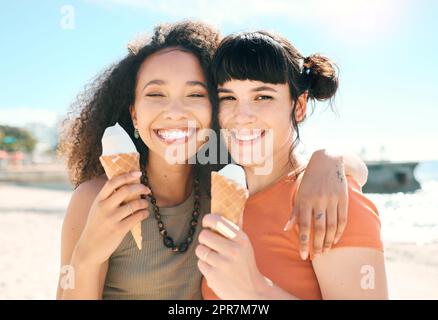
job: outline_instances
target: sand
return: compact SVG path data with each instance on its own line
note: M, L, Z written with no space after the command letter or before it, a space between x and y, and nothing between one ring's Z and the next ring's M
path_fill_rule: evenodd
M71 192L65 191L57 191L0 184L0 299L55 299L60 259L60 232L64 214L70 198Z
M419 246L413 244L385 243L385 254L386 268L388 280L389 294L391 299L429 299L438 300L438 243L427 244Z
M0 299L55 299L59 268L60 244L60 234L63 218L72 192L20 186L0 183ZM438 243L427 244L420 246L413 244L391 243L385 243L385 252L390 298L395 299L438 299Z

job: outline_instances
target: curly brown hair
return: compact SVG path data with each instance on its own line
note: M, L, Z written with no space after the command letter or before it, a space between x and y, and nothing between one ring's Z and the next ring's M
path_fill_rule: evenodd
M62 124L63 129L61 135L57 151L60 156L66 159L69 177L75 189L82 183L105 173L99 159L102 151L101 140L106 128L118 122L131 137L140 155L141 167L145 168L148 153L148 149L142 140L134 138L134 129L129 109L134 104L138 70L145 59L155 52L170 47L178 47L193 54L198 58L208 84L210 83L209 68L212 57L220 42L220 32L205 23L192 21L183 21L178 23L166 24L161 24L155 27L152 37L144 41L133 42L128 45L129 53L120 61L112 65L94 79L76 99ZM196 165L195 169L208 179L212 167ZM217 120L213 120L212 125L213 129L218 130ZM213 89L209 84L209 94L211 99ZM216 108L216 104L212 103L212 108ZM213 114L218 113L213 110Z

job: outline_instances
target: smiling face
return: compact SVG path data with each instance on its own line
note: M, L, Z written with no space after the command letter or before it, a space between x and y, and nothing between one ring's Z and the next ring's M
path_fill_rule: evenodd
M231 80L218 87L220 108L219 113L219 122L225 136L227 147L231 155L236 162L247 167L259 166L266 162L268 158L291 149L293 138L293 132L291 120L291 114L293 106L288 84L274 84L248 80ZM298 99L296 114L298 121L305 112L305 95Z
M137 83L134 106L130 109L134 126L138 129L142 140L147 145L151 152L156 154L165 159L169 153L169 148L178 148L178 150L185 150L183 157L186 160L194 155L203 143L202 129L209 129L211 122L211 105L208 96L206 80L199 61L195 55L177 48L167 48L159 51L149 56L143 63L137 75Z

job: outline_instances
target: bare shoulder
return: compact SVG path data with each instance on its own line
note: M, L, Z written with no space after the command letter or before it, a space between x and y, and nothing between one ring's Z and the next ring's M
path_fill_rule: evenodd
M90 199L94 200L94 199L103 187L107 180L106 176L102 175L101 176L93 178L82 183L73 191L72 198L78 198L81 200L90 200Z
M69 264L76 245L86 225L91 207L96 197L97 196L107 180L105 175L88 180L79 185L72 193L64 219L62 227L61 238L61 266ZM58 300L62 295L62 290L58 285L57 296Z
M69 203L64 221L64 225L71 228L77 228L82 229L88 217L89 211L96 197L100 191L103 187L107 180L104 175L86 181L80 184L73 192Z

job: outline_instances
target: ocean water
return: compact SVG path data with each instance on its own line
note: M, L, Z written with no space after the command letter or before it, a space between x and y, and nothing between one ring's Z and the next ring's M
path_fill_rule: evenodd
M416 169L415 174L417 180L422 184L422 189L410 194L396 193L398 194L366 194L376 205L379 211L382 225L382 237L384 242L414 243L418 245L422 245L432 243L438 243L438 161L430 161L421 163Z

